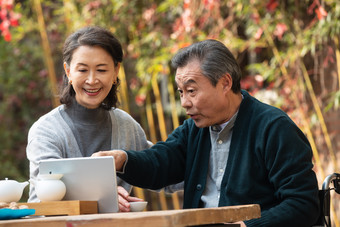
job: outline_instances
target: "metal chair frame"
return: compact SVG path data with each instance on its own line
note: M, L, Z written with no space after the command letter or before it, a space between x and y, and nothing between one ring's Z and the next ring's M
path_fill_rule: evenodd
M339 194L340 194L340 174L338 173L334 173L329 175L325 178L325 179L323 183L322 188L319 192L320 208L320 212L319 217L317 223L312 227L331 227L330 205L331 198L330 195L330 191L333 190ZM332 184L333 182L334 188L330 188L330 187L331 182Z

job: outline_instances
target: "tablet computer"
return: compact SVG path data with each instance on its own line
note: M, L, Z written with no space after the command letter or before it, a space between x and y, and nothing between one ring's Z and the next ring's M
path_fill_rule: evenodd
M66 187L66 193L63 200L73 200L94 201L98 201L98 213L110 213L119 211L118 202L117 184L115 166L114 158L111 156L103 156L101 157L87 157L75 158L53 159L41 160L39 166L39 174L63 174L62 180Z

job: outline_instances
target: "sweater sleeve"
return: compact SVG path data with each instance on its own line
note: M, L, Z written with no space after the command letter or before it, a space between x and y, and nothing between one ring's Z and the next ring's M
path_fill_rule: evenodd
M61 143L58 143L56 131L47 121L37 121L31 128L28 135L28 141L26 149L26 154L28 159L30 163L30 179L36 180L39 172L39 161L46 159L58 159L63 158L62 145ZM33 182L30 186L29 198L28 202L39 202L38 198L37 198L35 190L34 184Z
M261 150L265 165L268 172L268 179L275 192L274 195L279 202L268 209L261 211L261 219L254 219L246 222L247 227L256 226L312 226L318 217L319 202L318 197L318 186L312 163L312 151L306 138L294 123L287 117L282 117L269 124L261 140L264 144Z

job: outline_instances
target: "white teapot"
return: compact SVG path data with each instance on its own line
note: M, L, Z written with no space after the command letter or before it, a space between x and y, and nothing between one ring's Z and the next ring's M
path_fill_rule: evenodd
M23 192L24 188L30 183L27 181L20 183L14 180L8 180L8 178L5 178L5 180L0 180L0 202L7 202L5 203L13 202L17 202L21 199Z
M61 179L63 175L64 174L39 174L38 176L38 180L33 182L35 186L36 193L38 198L42 201L58 201L62 200L66 193L66 187L64 183Z

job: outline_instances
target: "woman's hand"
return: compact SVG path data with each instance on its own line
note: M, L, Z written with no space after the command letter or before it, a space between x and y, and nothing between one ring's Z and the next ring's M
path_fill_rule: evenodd
M129 194L122 186L118 186L118 192L119 208L120 212L130 212L130 206L129 202L134 202L143 201L142 199L135 197L129 196Z

